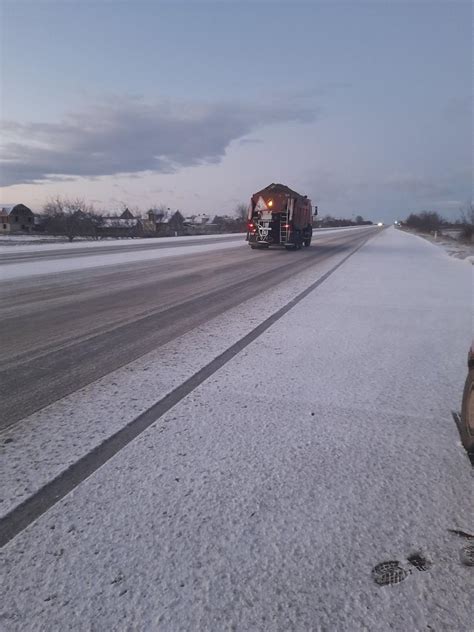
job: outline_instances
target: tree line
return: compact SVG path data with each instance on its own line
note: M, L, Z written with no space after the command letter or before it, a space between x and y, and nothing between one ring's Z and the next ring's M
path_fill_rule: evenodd
M77 238L100 239L107 237L129 237L181 235L201 233L221 233L244 232L246 224L246 207L242 204L237 206L234 217L216 215L212 221L205 221L198 227L188 222L179 210L172 212L164 205L152 207L143 215L137 209L132 214L124 204L123 213L110 216L98 210L80 198L71 199L58 196L50 200L44 205L35 230L55 236L66 237L70 242Z
M149 208L144 217L136 209L133 214L124 206L122 215L108 216L80 198L73 199L56 197L46 203L40 216L39 230L55 236L64 236L70 241L78 237L93 239L100 239L106 236L117 237L136 237L152 235L156 236L216 233L237 233L246 231L247 209L246 204L239 204L236 208L233 216L215 215L212 220L204 220L198 227L191 225L179 211L172 212L165 205ZM471 201L460 213L459 218L454 222L450 222L437 212L425 211L410 214L403 223L409 228L422 232L429 233L451 227L461 229L461 238L471 242L474 237L474 205ZM353 219L340 219L327 215L321 218L315 218L314 227L340 227L372 224L371 220L365 220L360 214ZM153 225L151 229L149 217L153 217Z
M233 216L215 215L212 219L202 218L199 225L188 222L179 210L173 212L164 204L152 207L144 214L135 209L133 215L124 204L122 215L109 216L98 210L80 198L71 199L58 196L49 200L42 209L37 230L51 235L66 237L70 242L77 238L100 239L107 237L131 237L229 233L240 233L246 231L247 217L247 207L244 203L237 206ZM337 227L373 224L359 215L354 219L340 219L328 215L315 221L315 227Z
M361 215L357 215L354 220L350 219L344 219L335 218L330 215L327 215L322 218L315 220L315 226L320 228L339 227L354 226L367 225L371 225L374 223L369 220L365 220Z
M459 218L454 222L446 220L443 216L436 212L432 211L423 211L419 213L411 213L402 224L419 232L430 233L446 228L457 228L461 230L461 238L467 241L472 241L474 234L474 204L470 201L463 210L461 209Z
M82 237L99 238L100 234L100 228L103 223L103 216L96 212L92 205L88 205L82 199L63 199L58 197L51 200L44 205L40 226L43 231L54 236L66 236L71 242L76 237Z

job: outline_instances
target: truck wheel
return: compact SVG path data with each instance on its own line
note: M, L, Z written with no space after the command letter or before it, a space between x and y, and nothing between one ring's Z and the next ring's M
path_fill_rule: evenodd
M462 402L461 423L460 432L462 442L468 453L474 453L474 368L471 368L467 377L464 389Z

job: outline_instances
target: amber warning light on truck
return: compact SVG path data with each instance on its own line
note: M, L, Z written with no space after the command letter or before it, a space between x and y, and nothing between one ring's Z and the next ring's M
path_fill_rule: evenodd
M273 183L255 194L251 198L248 211L247 240L251 248L266 248L278 246L291 250L299 250L302 246L309 247L312 239L312 210L311 201L306 195L302 195L282 184Z

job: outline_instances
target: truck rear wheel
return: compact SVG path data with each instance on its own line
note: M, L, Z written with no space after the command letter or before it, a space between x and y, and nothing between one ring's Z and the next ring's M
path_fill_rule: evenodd
M293 237L294 241L294 249L297 250L301 249L303 245L303 236L301 231L299 230L295 230Z
M474 367L469 370L464 389L462 402L461 423L460 432L462 442L465 448L470 454L474 453Z

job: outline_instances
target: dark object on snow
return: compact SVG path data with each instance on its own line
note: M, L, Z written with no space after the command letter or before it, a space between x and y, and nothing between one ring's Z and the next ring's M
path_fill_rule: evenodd
M474 455L474 342L470 348L467 359L468 369L468 373L464 388L462 402L462 409L460 418L459 429L462 442L464 446L471 458L472 463Z
M382 586L387 585L392 585L397 584L404 580L409 574L399 565L399 561L392 560L390 561L383 562L375 566L372 570L372 577L377 584Z
M462 530L458 529L448 529L449 532L464 538L469 539L474 539L474 535L466 532Z
M417 553L410 555L406 560L419 571L427 571L432 565L430 561L422 556L422 555Z
M474 566L474 543L468 543L461 549L460 556L461 562L465 565Z

